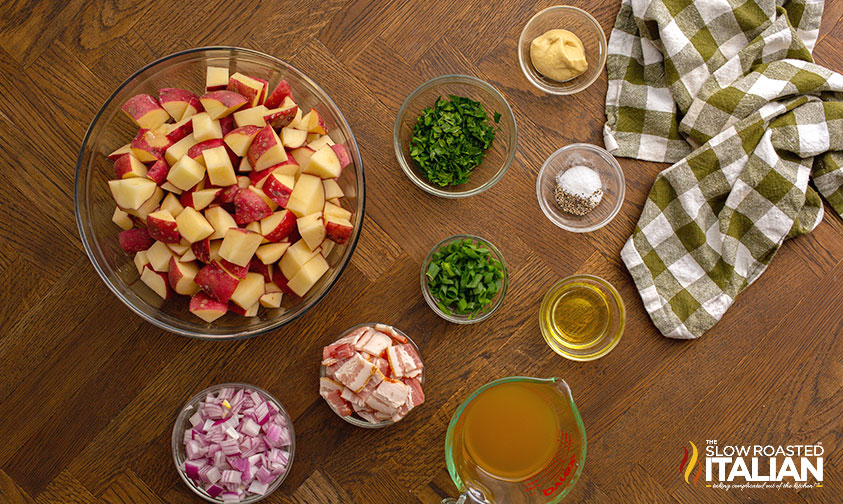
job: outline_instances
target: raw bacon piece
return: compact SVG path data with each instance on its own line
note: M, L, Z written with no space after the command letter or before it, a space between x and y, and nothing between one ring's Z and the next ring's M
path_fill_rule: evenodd
M365 406L365 400L360 396L349 389L345 387L342 391L341 396L342 398L350 403L354 406Z
M355 410L355 412L362 418L370 423L374 424L379 423L378 419L372 411L368 409Z
M413 408L419 406L424 402L425 398L421 382L418 378L412 378L410 379L404 379L403 382L409 387L410 391L408 403L409 408Z
M392 340L388 335L378 331L372 331L371 335L364 345L359 349L373 356L379 356L392 344Z
M361 326L342 338L333 343L336 344L341 344L348 343L352 345L356 344L360 337L368 331L372 329L370 326Z
M397 409L385 403L376 397L373 393L365 402L368 407L372 408L376 412L380 412L387 415L387 417L391 417L396 411Z
M322 377L320 380L320 396L325 397L331 393L337 391L342 391L344 387L339 383L331 379L332 378Z
M371 395L380 383L384 380L384 376L378 371L372 376L364 388L357 393L362 399L364 401Z
M375 329L381 332L389 335L390 337L403 344L408 342L407 338L402 335L391 326L383 324L376 324Z
M338 369L342 367L350 358L348 359L340 360L335 362L331 364L325 364L329 367L326 368L326 376L333 377Z
M356 393L363 389L370 378L377 368L371 363L362 358L359 354L356 354L343 364L334 374L335 379Z
M391 370L391 374L396 377L400 378L404 376L403 367L399 358L398 350L398 346L392 346L387 349L387 359Z
M373 363L377 366L378 370L386 377L390 376L391 372L390 366L387 360L383 358L379 357L374 359Z
M401 381L386 378L376 389L371 396L392 408L392 413L396 412L399 408L408 401L410 390L408 386Z
M346 416L351 415L352 411L347 402L341 397L341 393L338 391L334 391L326 395L324 397L333 411L335 411L338 415L342 416Z
M341 343L339 344L335 343L323 348L323 360L331 359L331 358L339 360L348 358L353 356L355 352L355 347L350 343Z
M371 337L376 331L372 328L368 328L366 332L360 336L354 344L355 349L361 352L364 346L368 341Z

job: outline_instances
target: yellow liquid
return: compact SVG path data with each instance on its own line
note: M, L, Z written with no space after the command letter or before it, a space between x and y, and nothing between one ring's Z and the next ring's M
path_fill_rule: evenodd
M609 310L606 297L601 291L587 284L572 284L554 295L548 304L549 309L542 315L550 331L549 337L558 348L584 349L597 344L603 337L609 325Z
M559 428L557 415L547 401L535 391L535 385L514 382L501 384L486 390L472 400L466 409L463 438L468 458L485 472L498 479L512 481L522 481L539 472L551 461L559 444Z

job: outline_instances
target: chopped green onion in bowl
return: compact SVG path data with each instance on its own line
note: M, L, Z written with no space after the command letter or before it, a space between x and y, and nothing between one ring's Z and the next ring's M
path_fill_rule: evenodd
M487 314L500 304L500 299L505 291L507 282L506 267L498 250L484 241L471 237L457 237L439 244L430 255L424 274L427 292L441 312L450 317L458 316L470 321Z

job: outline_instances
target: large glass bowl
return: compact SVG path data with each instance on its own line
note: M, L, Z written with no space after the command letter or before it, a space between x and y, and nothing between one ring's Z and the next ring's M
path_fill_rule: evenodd
M471 76L463 75L444 75L427 81L414 90L405 100L398 112L394 126L393 137L393 144L398 162L407 177L417 186L429 194L445 198L461 198L476 195L489 189L503 177L514 160L517 144L517 127L513 113L505 98L498 90L486 82ZM445 187L430 183L424 173L417 165L410 155L410 145L413 135L413 130L418 118L424 109L433 107L439 96L446 100L450 94L469 98L482 104L493 126L500 129L496 130L494 139L480 164L472 170L468 182L457 185ZM495 124L493 120L495 112L500 114L499 122Z
M349 261L357 243L364 216L365 190L363 163L351 128L334 102L323 89L296 68L281 60L253 50L231 47L202 47L175 53L148 64L129 77L106 101L93 120L84 138L77 163L75 182L75 206L77 222L83 245L97 272L116 296L137 314L162 329L185 336L207 339L231 339L251 337L279 327L298 318L319 302L336 282ZM113 170L105 155L130 141L138 129L119 109L127 99L139 93L157 94L157 89L164 87L181 87L197 93L203 93L207 66L221 66L269 81L272 87L282 78L288 80L297 103L306 110L313 107L325 121L328 133L335 142L345 144L352 159L338 180L353 215L354 230L347 244L335 246L327 259L332 268L309 292L304 299L298 301L287 298L280 309L261 310L259 316L248 318L230 313L208 325L188 311L188 297L178 296L165 302L141 282L131 256L124 253L118 244L117 233L121 230L110 221L115 206L107 184Z
M198 484L186 475L183 469L183 465L187 459L186 449L183 439L185 431L191 428L190 417L196 413L200 402L204 401L208 394L217 394L222 388L249 389L256 391L262 395L266 401L274 404L285 419L290 437L289 456L286 471L271 482L264 495L254 495L243 499L239 504L249 504L257 502L267 497L279 488L290 472L295 457L295 433L293 423L288 413L282 404L272 395L262 388L246 383L231 382L215 385L207 388L194 395L181 409L176 419L171 439L171 446L174 463L181 479L196 495L207 501L215 503L223 503L222 499L211 497L202 485Z

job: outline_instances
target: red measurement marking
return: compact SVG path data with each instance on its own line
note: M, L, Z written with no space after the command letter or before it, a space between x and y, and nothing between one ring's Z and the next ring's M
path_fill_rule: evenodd
M537 488L541 488L544 495L548 496L556 492L556 490L566 482L577 460L576 454L572 455L564 472L560 476L557 470L562 464L569 452L572 445L572 437L565 432L559 431L559 446L550 463L539 473L535 476L523 482L524 490L530 495L536 495Z
M544 489L543 492L544 496L549 496L553 494L567 479L570 474L573 467L576 461L576 457L572 456L567 467L562 475L557 480L553 482L553 486Z

